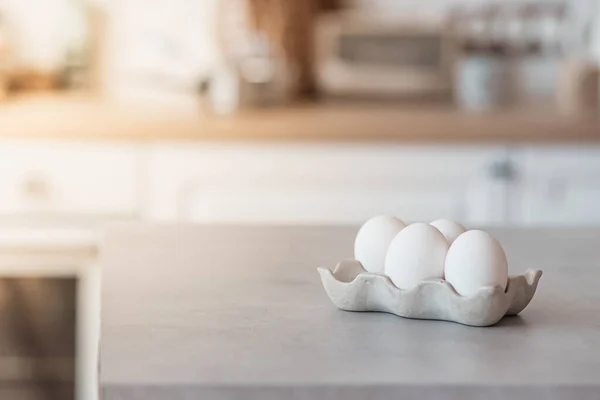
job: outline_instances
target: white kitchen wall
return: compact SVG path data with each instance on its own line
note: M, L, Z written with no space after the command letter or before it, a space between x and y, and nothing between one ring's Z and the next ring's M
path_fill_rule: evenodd
M13 58L17 65L44 70L52 70L60 67L69 48L80 46L84 43L86 35L86 23L80 7L80 0L0 0L0 9L8 26Z
M150 6L146 0L102 0L109 20L108 32L108 69L107 73L108 92L114 99L129 101L140 100L158 102L192 109L198 107L193 94L199 79L212 68L217 52L215 36L216 27L215 14L217 0L154 0Z

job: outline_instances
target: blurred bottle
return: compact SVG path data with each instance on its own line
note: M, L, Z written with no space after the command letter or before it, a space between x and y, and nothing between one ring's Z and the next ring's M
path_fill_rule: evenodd
M100 94L106 89L108 76L108 61L109 49L107 41L109 17L106 9L94 3L88 5L86 9L89 33L89 39L87 57L88 64L87 85L90 90Z
M543 15L541 5L536 3L523 5L523 19L524 23L523 40L523 47L525 54L530 55L540 53L542 49L543 23L541 16Z
M469 111L484 111L509 106L514 102L516 94L516 77L512 50L509 45L510 28L507 22L505 13L495 5L490 5L474 10L458 14L463 21L456 21L455 26L467 26L459 35L466 35L458 40L462 43L462 53L455 70L455 101L460 108Z
M565 58L559 69L556 99L559 112L569 115L596 114L600 113L600 57L594 54L594 36L595 29L599 29L596 33L598 41L600 38L600 6L591 2L583 3L579 2L579 7L570 7L568 11L563 11L563 17L570 25L566 30L570 33L566 37L563 46Z
M597 63L591 60L581 59L572 59L564 63L561 69L559 76L557 95L557 103L559 112L568 115L596 114L600 112L600 96L599 92L600 84L600 69Z
M548 10L544 15L542 22L543 34L543 38L542 45L546 54L558 55L561 51L561 38L564 20L566 12L566 6L562 4L552 6L548 6Z

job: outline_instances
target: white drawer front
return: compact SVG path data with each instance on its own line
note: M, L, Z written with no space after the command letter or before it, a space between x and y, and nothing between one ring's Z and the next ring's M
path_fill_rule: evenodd
M138 162L135 147L94 143L88 144L65 142L5 142L0 145L0 215L19 215L38 214L96 216L129 216L137 213L137 180Z
M600 150L599 146L565 146L542 149L524 148L517 152L514 158L518 173L517 177L520 194L515 200L514 208L516 217L521 224L543 226L586 225L600 225Z
M473 200L486 202L486 196L472 196L487 189L485 172L491 162L504 156L504 149L492 147L446 148L432 146L309 144L277 145L272 144L174 146L165 144L156 146L151 156L150 173L152 183L149 216L154 219L170 221L277 223L289 224L308 223L358 223L377 214L395 214L408 221L425 220L446 217L468 222L473 214ZM481 204L481 209L488 210L488 204Z

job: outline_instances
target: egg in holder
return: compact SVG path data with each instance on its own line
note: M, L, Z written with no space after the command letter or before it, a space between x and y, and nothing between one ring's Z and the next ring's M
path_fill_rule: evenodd
M358 232L355 243L355 259L343 261L333 270L318 268L323 285L332 302L340 309L351 311L375 311L392 313L402 317L418 319L446 320L472 326L491 326L507 315L517 315L529 304L535 292L542 272L531 270L520 276L509 277L506 253L498 241L486 232L479 230L468 230L456 222L442 219L428 223L416 223L408 225L394 216L378 216L367 221Z
M353 260L346 260L339 263L333 271L326 268L318 268L325 291L335 306L345 311L367 311L391 313L401 317L416 319L444 320L472 326L487 326L494 325L505 316L517 315L528 305L535 293L542 271L538 270L529 270L523 275L509 277L506 290L502 290L501 286L480 288L476 293L468 297L459 295L447 281L441 279L421 282L413 288L404 290L397 288L387 275L366 272L359 261Z

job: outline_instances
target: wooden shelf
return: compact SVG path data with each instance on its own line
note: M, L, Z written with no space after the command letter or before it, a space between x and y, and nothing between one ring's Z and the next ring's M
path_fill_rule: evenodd
M242 112L232 116L203 116L199 113L169 112L157 107L128 107L108 102L92 96L47 96L23 98L0 103L0 138L27 139L52 139L118 141L257 141L289 142L299 141L338 142L377 142L386 141L399 142L465 144L472 143L561 143L600 142L600 120L597 116L577 117L561 117L552 112L520 110L478 114L461 113L447 106L430 106L383 105L371 103L315 104L276 109L266 109Z

